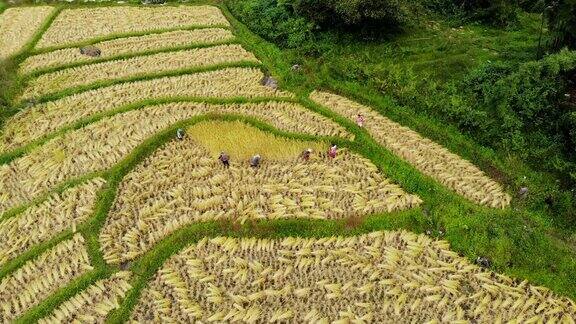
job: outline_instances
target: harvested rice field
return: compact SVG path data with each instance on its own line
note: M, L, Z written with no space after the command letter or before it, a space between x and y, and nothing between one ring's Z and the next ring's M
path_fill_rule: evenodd
M47 6L46 7L38 6L40 7L18 8L9 8L0 15L0 59L5 59L16 54L23 49L35 34L39 31L41 26L48 18L55 9Z
M480 167L370 107L329 91L313 89L281 75L288 68L227 11L225 4L110 5L106 4L15 6L0 12L0 59L15 61L0 130L0 323L206 323L210 322L355 323L423 322L484 323L576 323L576 306L562 267L556 277L539 276L537 270L526 267L516 268L499 259L487 264L483 260L490 249L504 249L469 233L486 225L485 218L513 222L515 198L509 188ZM367 118L361 129L353 124L359 112ZM447 220L459 222L459 226L444 226Z
M404 231L376 232L356 237L329 237L317 239L296 238L268 239L217 237L204 239L168 260L156 274L135 309L132 319L136 322L253 322L340 323L367 322L382 323L394 321L409 322L478 322L490 323L513 322L572 322L576 316L576 304L568 299L556 296L547 289L485 271L450 251L447 243Z
M40 48L70 45L76 43L102 38L108 38L119 35L142 34L149 32L173 28L194 27L229 26L228 21L218 8L211 6L170 6L166 7L104 7L68 9L63 10L44 33L35 47Z
M28 86L24 91L21 100L25 100L76 87L90 85L98 82L113 81L117 79L142 77L153 74L166 73L179 70L242 62L259 62L254 56L238 45L221 45L212 47L179 51L155 54L82 66L45 74L29 82Z
M97 57L92 57L81 54L77 48L65 48L31 56L25 59L20 66L20 73L25 74L46 69L52 69L68 65L86 63L101 59L108 59L116 57L137 55L148 52L157 51L178 47L192 46L211 45L223 42L232 41L234 38L233 34L227 29L221 28L200 28L202 29L181 30L114 39L107 41L98 42L90 45L101 49L101 54Z

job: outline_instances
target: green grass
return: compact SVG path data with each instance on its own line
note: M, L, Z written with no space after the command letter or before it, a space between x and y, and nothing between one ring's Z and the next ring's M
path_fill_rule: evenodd
M498 31L480 26L465 26L463 33L441 23L435 33L420 31L380 44L372 44L350 41L349 46L335 47L323 57L303 61L292 52L280 49L255 35L233 17L225 7L220 6L232 24L232 30L246 49L254 53L280 82L280 87L296 94L296 101L313 111L332 118L357 136L354 142L338 139L327 139L369 158L389 178L400 185L408 192L419 195L425 202L421 207L401 212L371 215L352 225L350 220L273 220L250 222L240 225L229 221L196 223L183 227L164 239L151 250L127 265L134 275L131 281L133 286L119 308L110 314L108 321L115 324L126 321L146 284L166 259L205 236L229 235L238 237L251 236L263 237L351 235L378 230L406 229L418 233L429 231L434 236L448 240L454 250L472 260L479 256L489 256L493 262L493 270L546 286L563 295L576 299L576 253L563 241L553 236L557 230L546 213L533 204L514 201L511 208L498 210L478 206L455 194L379 145L364 131L348 120L310 101L306 96L314 88L328 89L368 104L395 121L414 129L474 162L485 170L496 169L511 192L521 175L528 174L534 186L545 185L548 178L539 175L522 164L512 167L515 158L507 158L480 146L454 129L399 103L395 95L383 95L380 89L358 81L358 71L401 71L403 66L410 66L414 76L429 73L431 81L444 84L463 76L462 72L484 61L506 56L519 60L530 52L530 48L524 48L525 53L520 55L524 37L533 37L534 19L530 16L523 17L525 29L509 31ZM234 115L210 115L191 118L172 125L143 142L123 160L108 171L90 174L64 183L51 192L59 192L92 177L101 176L107 180L107 185L101 190L94 215L77 229L86 238L91 262L95 270L62 289L20 318L20 322L32 322L48 314L62 302L95 281L108 276L119 269L104 262L97 238L115 199L122 178L157 149L173 138L176 130L207 120L241 121L277 136L300 140L323 140L319 137L282 132L253 118ZM114 114L164 102L198 100L219 103L224 101L202 98L162 98L139 102L87 118L14 151L1 156L0 161L5 164L50 139ZM69 230L14 260L0 270L0 278L7 276L25 262L72 235ZM28 206L46 199L48 193L34 202L0 215L0 219L14 216ZM292 72L290 68L293 63L303 63L305 73ZM14 60L15 65L32 52L32 45ZM43 100L60 98L82 90L76 89ZM247 102L246 98L233 98L229 102ZM10 107L10 113L26 107ZM475 62L465 59L469 52ZM371 62L370 68L365 68L364 62ZM333 56L335 61L325 61Z

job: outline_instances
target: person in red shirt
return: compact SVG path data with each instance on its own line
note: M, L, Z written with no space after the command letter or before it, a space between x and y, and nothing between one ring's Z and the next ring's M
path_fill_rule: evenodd
M356 122L358 126L362 128L364 127L365 119L363 115L359 113L356 118Z
M334 158L336 158L337 154L337 145L335 144L331 144L331 146L329 150L328 149L328 153L329 157Z
M304 150L301 155L302 159L306 162L307 160L308 162L311 156L312 150L313 149L309 148L305 150Z

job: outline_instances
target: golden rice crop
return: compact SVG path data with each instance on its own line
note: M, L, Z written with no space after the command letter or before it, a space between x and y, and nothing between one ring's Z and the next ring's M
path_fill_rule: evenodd
M120 84L84 92L46 103L38 104L23 110L8 120L1 135L0 152L18 147L66 125L70 124L94 114L112 110L121 106L149 99L184 96L189 96L223 98L242 97L250 98L255 97L291 97L291 93L274 90L259 83L264 76L259 69L251 68L228 68L220 70L193 74Z
M66 9L62 11L45 33L37 45L37 48L52 46L57 46L84 41L100 37L123 33L143 32L171 28L176 28L190 26L228 26L229 22L217 7L211 6L168 6L164 7L111 7Z
M5 59L18 53L31 39L55 8L47 6L36 6L34 7L7 8L0 16L0 59Z
M309 148L316 152L323 152L327 147L327 143L316 141L304 141L281 137L275 135L264 131L240 121L224 121L212 120L198 123L186 128L185 133L193 140L191 144L195 146L199 145L205 149L205 154L212 157L217 156L223 151L227 153L231 159L238 161L247 161L256 153L266 157L267 160L282 161L288 161L293 160L301 154L304 150ZM298 119L305 119L297 113L299 109L290 109L289 112L300 117ZM290 120L295 122L298 120Z
M12 274L0 281L0 323L10 322L41 302L47 297L70 283L88 271L92 270L83 237L78 233L71 239L60 243L36 258L26 263Z
M161 53L93 64L70 68L42 75L29 82L20 99L28 99L78 86L87 85L98 82L126 78L190 68L237 62L260 62L252 53L248 52L239 45L235 44Z
M218 237L210 239L205 238L168 260L155 276L143 293L132 315L132 321L151 323L180 322L259 322L324 323L390 323L394 322L443 323L531 323L554 322L573 323L576 316L576 306L573 301L556 295L547 289L516 281L508 277L481 269L449 249L448 243L405 231L386 231L351 237L265 239Z
M366 120L365 128L379 143L410 163L425 174L434 178L444 185L461 195L477 203L495 208L504 208L509 205L511 197L502 188L499 184L488 177L483 172L470 162L452 153L442 146L399 124L392 121L367 107L340 96L324 92L315 91L309 96L312 100L319 104L327 107L349 119L355 120L356 115L360 113L364 115Z
M65 230L70 229L76 232L76 226L89 218L93 213L98 191L105 183L105 179L95 178L85 183L66 190L60 194L53 194L45 201L35 206L29 208L17 215L0 222L0 266L28 250L35 245L49 240Z
M128 281L131 276L131 272L123 271L114 274L109 278L98 281L86 289L65 302L60 306L54 310L52 314L38 321L39 324L60 323L104 323L109 312L119 307L119 302L125 297L126 293L131 287Z
M311 125L320 130L320 134L337 133L344 130L336 128L330 131L330 125L338 125L333 122L298 126L297 118L307 114L295 115L292 109L292 115L281 113L274 115L273 104L224 105L221 110L202 103L184 103L153 106L108 117L82 128L57 137L34 149L28 154L0 167L0 213L32 200L47 191L72 178L93 172L106 170L122 160L139 144L162 129L179 121L210 112L244 112L248 115L268 121L284 130L290 131L293 126L299 131L311 131ZM244 107L243 111L234 107ZM320 122L324 117L318 117ZM315 115L311 111L308 115Z
M144 253L160 240L181 227L194 222L231 219L242 223L247 220L300 218L325 219L339 219L373 213L407 209L419 205L421 201L417 196L406 194L401 188L387 180L369 160L343 150L335 160L330 160L323 152L316 152L310 161L304 163L298 156L307 147L307 143L296 142L283 144L292 156L274 160L266 155L267 147L278 143L274 140L257 134L251 144L239 143L244 149L232 157L230 169L223 168L217 159L218 155L212 155L194 140L196 133L192 128L184 140L171 142L156 152L126 176L120 185L116 200L100 236L100 240L105 260L110 263L118 263L132 259ZM265 161L257 171L250 168L245 158L249 153L262 155ZM233 128L230 133L238 133L239 140L249 140L240 128Z
M92 44L101 50L101 54L99 58L106 58L129 54L137 54L147 51L164 49L195 44L208 44L232 40L234 36L229 30L221 28L208 28L204 29L182 30L122 38ZM28 57L20 66L20 73L29 73L40 69L51 68L74 63L87 63L95 59L95 58L81 54L78 48L66 48L49 52Z

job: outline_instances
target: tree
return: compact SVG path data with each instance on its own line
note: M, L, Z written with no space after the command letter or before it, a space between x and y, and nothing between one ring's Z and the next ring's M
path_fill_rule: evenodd
M576 0L547 0L546 14L551 35L550 48L555 51L557 51L565 47L572 49L576 49Z

